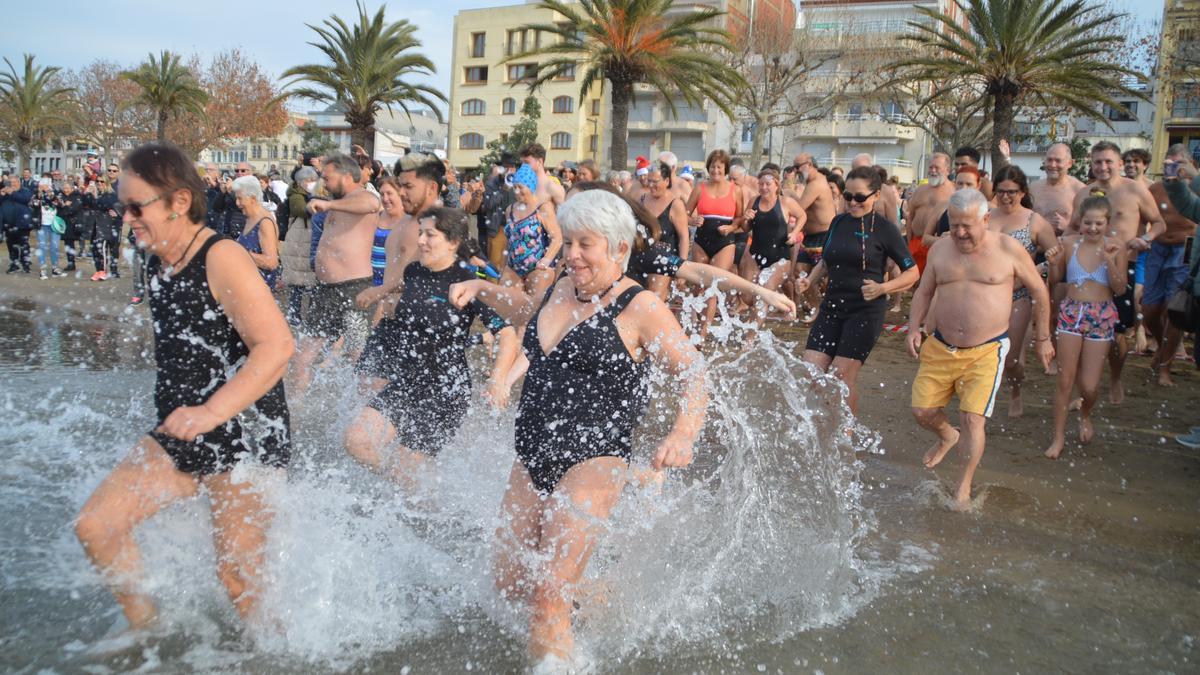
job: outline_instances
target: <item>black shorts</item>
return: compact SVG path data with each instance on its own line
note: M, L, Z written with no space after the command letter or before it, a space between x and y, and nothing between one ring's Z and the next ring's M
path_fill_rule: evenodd
M743 255L745 254L749 237L749 233L745 232L738 232L733 235L735 250L735 257L734 261L735 269L739 266Z
M306 335L334 340L344 336L351 330L365 331L369 324L366 310L357 309L354 302L356 296L371 286L373 281L369 277L329 284L319 283L312 289L309 310L305 315L301 331Z
M399 357L398 334L402 329L400 322L393 316L385 316L374 328L367 339L361 355L355 366L355 372L363 376L388 380L396 380L400 378L399 366L402 359Z
M1114 329L1116 334L1122 334L1136 327L1138 317L1134 303L1134 293L1136 270L1136 257L1129 262L1126 290L1120 295L1114 297L1113 301L1117 307L1118 321Z
M242 461L251 460L268 467L283 468L289 464L291 456L288 415L285 407L281 416L271 419L261 415L244 413L190 442L171 437L157 431L146 434L161 445L179 471L200 476L212 475L226 472Z
M886 303L879 307L866 307L847 312L829 309L828 303L822 303L819 313L809 332L806 349L815 351L834 357L841 357L865 362L876 342L882 330L885 317Z
M387 418L396 431L398 443L407 448L434 457L452 441L466 415L469 402L469 381L462 386L426 386L410 380L391 382L368 403L368 407L377 410Z
M814 267L821 262L823 255L823 247L828 237L828 230L820 232L805 234L802 242L801 249L797 254L796 263L807 265Z

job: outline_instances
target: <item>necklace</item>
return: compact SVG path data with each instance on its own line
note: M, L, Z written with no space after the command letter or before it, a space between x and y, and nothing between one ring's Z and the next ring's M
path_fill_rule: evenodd
M868 234L866 227L866 217L864 216L860 221L860 241L862 260L862 270L865 272L867 268L866 245L866 241ZM875 216L875 212L873 211L869 214L871 218L870 235L873 237Z
M201 226L189 241L178 258L172 263L165 267L163 271L169 274L173 272L186 255L192 245L198 237L200 233L204 231L205 227Z
M615 281L601 292L589 297L580 297L579 290L575 288L575 296L578 302L583 303L589 303L596 302L615 288L620 282L624 278L624 274L619 274Z

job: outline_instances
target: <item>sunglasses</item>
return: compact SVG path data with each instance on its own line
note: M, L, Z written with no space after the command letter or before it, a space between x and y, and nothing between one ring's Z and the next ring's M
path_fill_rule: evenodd
M857 194L847 191L843 192L842 197L848 202L852 201L861 204L866 202L871 197L875 195L878 191L876 190L866 194Z
M108 174L109 173L117 173L118 171L118 169L114 168L111 168L107 169Z
M160 200L166 195L163 193L142 201L134 201L126 203L118 203L117 210L126 212L136 219L140 219L143 215L145 207L155 202Z

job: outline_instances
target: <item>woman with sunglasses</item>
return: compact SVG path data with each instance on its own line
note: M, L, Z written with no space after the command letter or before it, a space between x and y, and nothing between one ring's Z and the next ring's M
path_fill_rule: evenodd
M103 281L110 278L119 278L117 263L121 224L116 211L118 198L106 179L98 178L91 186L84 200L85 208L90 208L93 214L92 249L96 272L91 278L92 281Z
M1045 254L1059 244L1052 226L1040 215L1032 210L1032 201L1028 191L1028 179L1017 165L1009 165L1000 169L994 177L993 190L996 207L991 210L988 226L991 230L1007 234L1017 240L1034 259L1039 251ZM1024 414L1020 388L1024 378L1025 339L1032 315L1032 302L1029 291L1017 281L1012 295L1013 307L1010 317L1009 336L1012 347L1006 357L1004 375L1010 386L1009 417L1018 418Z
M803 360L824 372L831 372L848 385L847 402L852 412L856 410L858 394L856 383L858 373L881 332L887 307L887 294L907 290L919 280L919 273L897 226L874 211L882 181L880 175L871 167L857 167L846 176L844 197L848 212L836 216L830 225L821 260L809 276L797 282L797 290L801 293L828 276L828 287L809 335ZM889 282L884 280L888 260L894 261L903 272Z
M119 195L125 204L123 220L130 225L138 245L150 255L148 269L153 281L148 286L154 336L156 427L145 435L93 492L77 519L75 530L91 562L100 570L133 630L146 628L156 622L155 602L141 582L142 561L134 530L142 522L172 504L204 492L208 498L218 576L238 613L246 620L256 619L262 588L263 549L270 520L264 485L281 480L290 457L289 418L281 380L294 349L292 334L249 254L234 241L229 241L205 226L205 188L189 157L170 143L147 143L125 157Z

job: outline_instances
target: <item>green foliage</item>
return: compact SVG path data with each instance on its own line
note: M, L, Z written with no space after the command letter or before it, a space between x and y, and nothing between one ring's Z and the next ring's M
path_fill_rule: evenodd
M301 129L302 137L301 151L307 153L313 153L317 155L324 155L336 149L336 144L322 132L320 128L313 122L309 121Z
M538 135L538 121L541 116L541 105L535 97L531 95L525 98L522 108L520 118L507 135L488 141L486 145L487 152L480 158L480 166L486 167L499 163L502 154L508 152L516 156L524 146L537 141Z
M165 140L167 122L170 117L190 113L203 118L209 97L201 85L196 75L186 66L181 63L180 56L164 49L158 58L152 53L137 69L122 73L122 77L136 84L141 90L138 101L154 109L157 115L157 137L159 141Z
M369 17L363 4L358 3L358 20L352 26L335 14L325 21L323 26L308 25L319 37L321 41L309 43L326 56L326 63L295 66L285 71L281 78L294 78L289 84L308 83L289 91L288 95L340 106L351 129L352 141L373 155L375 119L380 110L394 105L409 113L409 104L418 104L430 108L441 122L442 117L438 104L448 102L443 94L430 86L407 82L413 75L432 74L437 70L430 59L415 51L422 43L414 36L418 27L406 20L388 24L384 18L385 7L381 6L373 17Z
M980 93L992 111L992 165L998 168L1008 163L999 151L999 141L1012 138L1015 111L1019 108L1041 110L1062 108L1107 124L1100 107L1101 102L1122 110L1118 97L1146 98L1142 92L1129 88L1122 80L1141 76L1113 59L1111 54L1124 48L1124 37L1108 30L1124 15L1114 14L1084 0L953 0L966 20L964 26L947 14L924 6L914 7L924 20L908 22L914 33L906 38L917 50L916 55L893 66L906 78L929 84L931 101L952 93L943 83L957 80Z
M59 78L60 68L34 66L34 55L25 54L23 71L19 72L7 58L3 58L9 72L0 72L0 144L14 148L23 168L29 167L32 148L67 132L72 128L76 107L73 88L61 86Z
M1088 175L1090 168L1090 151L1092 143L1085 138L1076 137L1071 140L1069 144L1073 164L1068 173L1084 183L1088 183Z
M728 63L734 52L727 32L716 27L723 11L701 5L689 6L687 11L672 11L674 0L582 0L578 5L561 0L539 0L537 6L563 17L559 22L530 24L523 28L539 31L544 35L541 47L507 57L502 63L526 60L537 55L551 57L539 63L536 76L527 83L532 91L553 78L570 75L580 80L580 102L584 101L593 86L608 81L612 89L612 115L611 168L624 169L627 163L628 108L633 99L633 84L647 84L663 97L674 113L676 97L698 108L712 102L731 118L746 80Z

